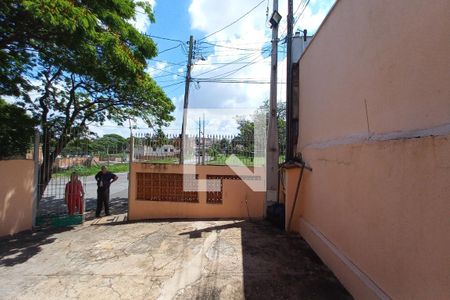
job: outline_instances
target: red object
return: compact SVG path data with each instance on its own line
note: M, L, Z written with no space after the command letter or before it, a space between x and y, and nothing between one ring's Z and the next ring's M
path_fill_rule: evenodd
M83 188L81 183L78 179L75 183L71 181L66 184L66 189L67 201L68 211L69 215L74 215L78 208L79 214L83 214L83 202L82 200Z

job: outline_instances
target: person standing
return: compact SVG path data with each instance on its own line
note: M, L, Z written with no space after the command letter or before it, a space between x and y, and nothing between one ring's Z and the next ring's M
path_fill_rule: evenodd
M83 206L84 190L81 182L78 178L77 172L72 172L71 175L70 181L66 184L65 189L65 202L68 208L68 215L74 215L78 208L79 214L83 214Z
M101 212L104 207L106 217L110 215L109 208L109 204L110 184L118 180L118 176L108 171L107 166L102 166L100 171L95 175L95 179L97 182L98 189L97 190L97 202L96 217L100 217Z

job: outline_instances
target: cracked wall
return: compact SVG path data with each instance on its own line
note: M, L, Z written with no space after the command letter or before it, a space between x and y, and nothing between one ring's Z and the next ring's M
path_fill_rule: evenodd
M449 271L450 236L447 231L450 226L450 55L450 44L445 37L450 35L450 2L445 0L425 1L409 1L407 5L402 1L339 0L336 4L300 60L299 135L297 151L314 171L305 171L291 226L292 230L300 232L355 297L362 299L390 298L399 299L443 299L449 297L450 285ZM293 205L299 170L286 170L286 217L290 215Z

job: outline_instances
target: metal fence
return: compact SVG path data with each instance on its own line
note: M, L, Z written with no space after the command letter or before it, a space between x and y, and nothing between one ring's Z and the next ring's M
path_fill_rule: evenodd
M248 137L243 137L239 135L186 135L184 142L184 163L189 164L214 165L238 165L243 164L249 166L257 166L265 164L264 155L266 141L262 139L256 139L252 136ZM176 164L180 163L181 145L180 135L165 135L157 134L137 133L134 137L133 161L138 162L148 162L155 163ZM280 153L280 162L284 161L285 146L279 145ZM255 150L255 143L262 143L263 147L259 147L260 151Z

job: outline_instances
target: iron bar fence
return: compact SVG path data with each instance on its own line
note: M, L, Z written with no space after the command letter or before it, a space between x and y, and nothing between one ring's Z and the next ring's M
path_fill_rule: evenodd
M263 151L255 151L255 143L266 143L266 141L252 136L244 137L240 135L186 135L185 140L185 153L184 163L188 164L209 165L238 165L243 164L247 166L259 166L265 164L265 145ZM180 149L181 141L179 135L165 135L150 133L138 133L134 135L134 151L133 162L140 162L158 163L169 164L178 164L180 160ZM285 146L279 144L280 150L280 162L284 161Z

